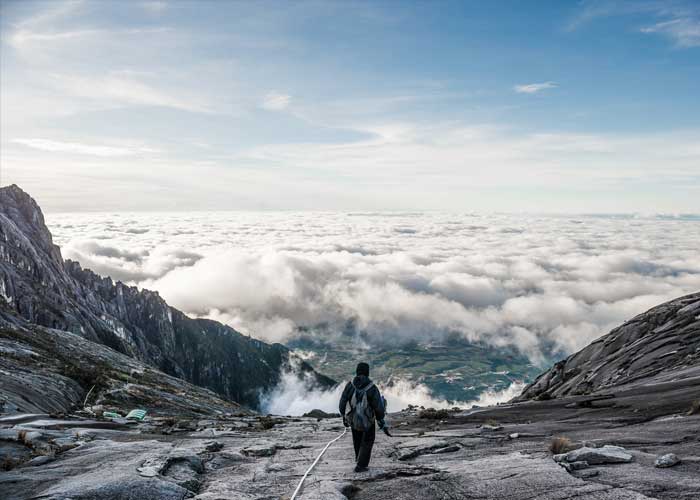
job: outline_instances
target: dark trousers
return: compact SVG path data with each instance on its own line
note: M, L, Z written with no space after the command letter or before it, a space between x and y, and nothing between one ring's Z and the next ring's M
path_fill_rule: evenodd
M361 467L368 467L370 461L372 449L375 439L375 426L374 423L368 431L359 431L352 428L352 435L357 465Z

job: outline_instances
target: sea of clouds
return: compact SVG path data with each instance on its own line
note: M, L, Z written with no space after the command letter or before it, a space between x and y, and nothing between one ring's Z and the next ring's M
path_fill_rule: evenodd
M262 395L261 407L264 412L277 415L301 415L314 409L320 409L329 413L337 413L339 409L339 401L344 388L343 383L331 390L325 390L315 387L310 375L299 376L299 371L291 369L284 372L280 382L274 390ZM467 408L478 406L488 406L507 401L520 394L525 385L521 382L514 382L506 389L485 391L474 401L450 401L435 397L425 384L405 379L398 379L386 384L379 384L381 392L386 401L388 412L398 411L412 405L420 407L445 409L454 407Z
M323 335L339 334L350 321L370 338L385 342L438 339L449 333L496 346L514 346L537 363L546 353L562 355L574 352L621 323L655 305L684 294L700 290L700 218L692 217L483 215L477 214L413 213L203 212L199 213L77 214L49 214L46 221L64 255L101 274L159 292L170 304L192 315L213 318L266 341L285 341L303 326L310 331L322 324ZM291 406L295 394L287 391Z

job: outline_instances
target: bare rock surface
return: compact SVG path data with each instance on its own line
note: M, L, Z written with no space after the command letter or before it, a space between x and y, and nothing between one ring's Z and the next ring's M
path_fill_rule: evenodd
M393 413L388 418L395 427L393 439L379 433L368 473L355 473L351 437L348 433L331 446L304 483L300 500L389 499L561 499L576 498L609 500L646 499L694 499L700 488L700 416L676 415L669 420L655 419L633 425L627 425L623 411L618 419L605 418L582 427L579 411L550 401L489 408L469 414L454 412L442 423L420 419L410 412ZM267 500L289 498L298 482L325 444L344 430L339 418L328 419L279 417L269 430L258 424L268 417L230 415L179 423L181 429L173 433L167 418L158 417L120 428L95 427L95 419L67 417L59 420L36 414L0 424L0 443L11 442L26 448L26 460L0 475L0 489L7 500L46 498L54 500L131 499ZM546 448L551 437L567 435L575 448L564 457L573 465L567 472ZM661 450L670 449L684 460L672 468L658 468L653 465ZM34 447L16 442L20 431L39 433L31 442L47 442L51 449L38 453ZM479 432L484 421L497 418L504 431L496 436ZM543 404L550 406L547 419L534 419ZM517 405L520 417L514 420L508 412ZM62 440L75 445L62 450L57 443ZM596 448L582 446L583 442L597 442ZM207 429L218 437L207 437ZM517 431L518 439L508 438Z

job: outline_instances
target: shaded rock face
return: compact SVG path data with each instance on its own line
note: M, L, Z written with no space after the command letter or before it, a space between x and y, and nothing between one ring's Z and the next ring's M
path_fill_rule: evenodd
M210 390L193 385L179 378L162 373L133 358L71 333L30 324L16 319L14 324L2 326L7 317L6 308L0 308L0 413L30 412L38 414L51 413L64 414L77 407L101 408L102 411L119 411L123 415L132 408L146 408L149 415L160 414L175 416L239 414L249 412L237 404L227 400Z
M260 393L272 388L279 380L280 372L289 360L289 350L280 344L271 345L245 336L231 328L215 321L190 318L178 310L169 306L156 292L141 290L101 277L71 261L63 261L59 248L54 244L37 202L15 185L0 189L0 302L7 304L8 322L15 316L33 324L71 332L137 359L166 373L211 389L228 398L253 407L257 406ZM331 379L315 374L318 385L328 387L335 385ZM302 371L314 372L308 364L301 363Z
M700 293L695 293L665 303L635 317L570 357L557 363L531 383L515 401L584 395L650 380L672 372L683 378L681 372L686 371L685 378L700 375L697 370L700 365ZM603 404L592 402L592 406Z

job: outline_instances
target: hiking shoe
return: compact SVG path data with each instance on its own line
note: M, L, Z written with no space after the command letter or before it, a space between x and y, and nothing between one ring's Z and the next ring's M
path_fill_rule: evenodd
M354 472L359 473L363 472L367 472L368 470L368 468L366 467L362 467L358 465L354 468Z

